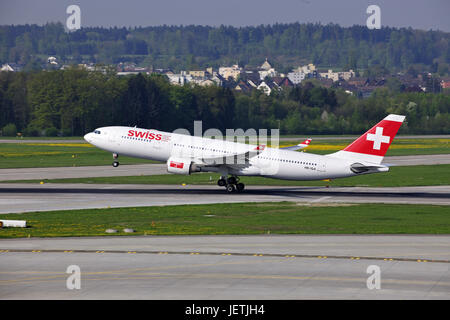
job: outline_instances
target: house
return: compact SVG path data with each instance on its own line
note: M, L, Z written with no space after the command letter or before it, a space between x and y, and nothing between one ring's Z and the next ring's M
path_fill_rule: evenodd
M266 57L265 61L260 67L261 70L265 70L267 71L271 69L273 69L273 68L270 63L269 63L267 58Z
M266 95L270 95L272 91L277 89L275 84L271 81L263 81L258 85L257 89L260 90L262 90Z
M58 65L58 63L56 57L52 56L51 56L47 58L47 63L50 64L54 65Z
M0 71L11 72L17 72L22 70L23 69L21 65L14 63L5 63L7 64L3 64L0 70Z
M257 88L258 86L261 82L260 76L257 70L245 70L245 72L241 74L241 78L249 85L253 88Z
M187 71L181 71L181 73L177 74L166 74L166 75L168 78L170 83L173 84L177 85L181 85L181 86L192 81L192 76L189 75L185 72Z
M252 86L245 82L246 81L240 80L237 85L236 85L234 89L237 91L246 92L248 92L252 90Z
M232 78L236 81L241 73L243 69L236 64L231 67L220 67L218 72L224 79L229 80L227 79Z
M192 70L188 72L188 74L194 77L205 78L207 72L203 70Z
M313 64L309 64L304 66L299 66L298 68L294 69L293 68L293 72L300 72L305 74L309 74L313 73L317 71L315 65Z
M326 72L319 72L319 74L321 78L330 79L334 81L335 82L341 80L346 80L346 81L353 77L355 77L355 72L352 70L351 70L347 72L334 72L332 71L334 70L330 69Z
M444 89L449 89L450 87L450 78L443 78L445 79L441 79L441 88Z
M293 87L294 85L291 80L287 77L274 77L272 79L275 85L276 84L279 88L288 87Z

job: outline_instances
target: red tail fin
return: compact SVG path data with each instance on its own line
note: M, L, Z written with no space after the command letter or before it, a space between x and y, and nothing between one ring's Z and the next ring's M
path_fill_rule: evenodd
M405 116L400 115L390 114L344 149L332 155L336 157L366 161L376 163L381 163L382 160L405 118Z

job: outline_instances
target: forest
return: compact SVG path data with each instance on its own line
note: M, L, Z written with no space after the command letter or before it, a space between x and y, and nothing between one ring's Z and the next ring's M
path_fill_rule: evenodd
M174 71L223 66L237 63L241 66L258 66L266 58L273 62L276 69L286 73L296 66L308 63L312 63L324 69L331 67L341 69L366 70L376 66L380 70L391 73L412 68L420 72L437 73L442 76L449 74L450 54L450 33L444 32L385 27L378 30L370 30L365 26L342 27L335 24L328 25L291 23L242 27L224 26L217 27L207 26L163 26L124 28L82 28L74 32L66 32L62 23L49 23L43 26L33 25L0 26L0 63L17 63L25 65L25 70L39 70L48 56L56 56L62 63L73 64L87 62L106 64L115 64L125 61L135 62L141 66L159 68L170 68Z
M368 99L360 99L337 88L324 88L308 80L295 87L272 92L270 97L256 89L248 93L238 92L226 87L189 85L181 86L170 84L165 76L140 74L128 76L117 76L113 70L109 72L97 72L74 68L66 70L23 72L0 72L0 129L3 136L16 136L17 132L25 136L80 136L98 127L113 125L135 126L170 131L180 128L186 128L192 133L194 120L203 120L203 129L216 128L221 130L241 128L245 130L251 128L281 129L282 134L359 134L391 112L406 115L406 122L401 128L401 133L418 134L448 134L450 130L450 95L441 93L399 92L388 87L377 89Z

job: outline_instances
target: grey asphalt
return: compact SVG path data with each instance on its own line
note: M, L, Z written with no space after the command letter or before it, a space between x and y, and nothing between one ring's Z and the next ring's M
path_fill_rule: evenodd
M101 177L120 176L129 176L152 175L167 174L166 164L136 164L134 165L124 165L114 168L110 165L104 166L93 166L71 167L30 168L8 169L0 169L0 181L24 180L51 179L76 178Z
M152 206L167 205L227 203L249 202L292 201L304 204L335 203L378 203L431 204L450 205L450 186L393 187L389 188L343 187L288 187L266 186L248 186L243 193L228 194L224 189L214 185L135 185L131 184L123 185L73 184L6 184L0 184L0 213L18 213L23 212L99 208Z
M0 299L219 299L446 299L450 299L450 236L350 235L264 235L260 236L169 236L87 238L13 239L0 241ZM78 265L81 271L81 289L68 290L65 284L69 276L66 272L68 265ZM367 286L369 266L379 266L381 288L370 290Z
M163 174L167 174L166 164L137 164L135 165L124 165L114 168L110 165L104 166L65 167L37 168L1 169L0 170L0 181L50 179L76 178L99 177L122 176L156 175ZM450 164L450 154L441 154L439 155L429 155L399 156L385 157L383 163L394 166L423 165Z

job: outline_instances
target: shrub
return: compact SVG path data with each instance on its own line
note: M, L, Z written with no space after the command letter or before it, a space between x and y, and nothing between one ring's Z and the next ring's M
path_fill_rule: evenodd
M2 135L5 136L16 136L17 134L17 128L15 124L11 123L5 125L2 130Z
M45 135L48 137L56 137L58 135L59 131L54 127L50 127L45 130Z

